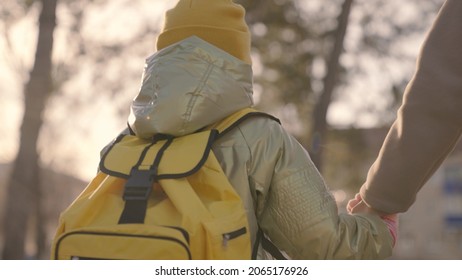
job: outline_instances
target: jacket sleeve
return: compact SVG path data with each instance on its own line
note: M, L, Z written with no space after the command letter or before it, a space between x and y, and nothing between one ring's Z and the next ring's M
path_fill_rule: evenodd
M405 92L402 105L398 112L397 118L390 129L376 160L369 170L366 181L360 190L363 200L371 207L386 213L406 212L414 202L418 192L443 161L453 149L461 134L462 118L462 1L456 0L448 0L444 4L437 17L423 44L417 63L416 71Z
M378 216L368 215L356 215L338 214L336 203L326 186L322 178L303 147L280 126L274 122L260 125L266 128L251 148L252 154L251 180L257 194L257 217L262 230L276 246L294 259L382 259L390 256L392 249L392 239L387 227Z

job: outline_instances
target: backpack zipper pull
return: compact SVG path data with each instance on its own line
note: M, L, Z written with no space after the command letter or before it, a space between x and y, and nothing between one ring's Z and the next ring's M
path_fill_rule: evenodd
M223 234L223 240L222 245L223 247L227 247L228 243L228 242L231 238L231 235L229 234Z
M247 229L244 227L237 230L230 232L222 234L223 240L223 244L222 242L223 247L227 247L229 241L233 239L243 235L247 233Z

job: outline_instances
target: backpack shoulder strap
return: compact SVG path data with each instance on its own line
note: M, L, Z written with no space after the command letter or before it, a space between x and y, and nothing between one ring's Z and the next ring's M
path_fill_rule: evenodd
M252 117L264 117L272 119L277 122L280 123L279 119L271 115L257 110L249 107L250 108L245 108L231 114L227 117L220 121L207 128L210 129L214 129L218 131L219 135L223 135L237 126L246 120Z

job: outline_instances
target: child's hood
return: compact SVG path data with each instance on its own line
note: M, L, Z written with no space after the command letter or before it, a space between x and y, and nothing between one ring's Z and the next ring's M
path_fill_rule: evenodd
M133 101L129 121L130 128L140 137L148 138L157 133L167 134L177 136L189 134L215 122L240 109L253 106L252 89L252 70L250 65L198 38L193 36L162 50L147 58L143 74L141 87L139 93Z

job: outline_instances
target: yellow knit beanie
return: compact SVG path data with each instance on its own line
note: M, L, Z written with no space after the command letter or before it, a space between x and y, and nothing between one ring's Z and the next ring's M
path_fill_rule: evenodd
M247 25L245 21L245 9L240 5L236 4L231 0L179 0L176 6L166 12L164 24L162 31L157 40L157 50L160 50L189 37L194 35L210 43L236 57L250 64L251 64L250 51L250 33Z

